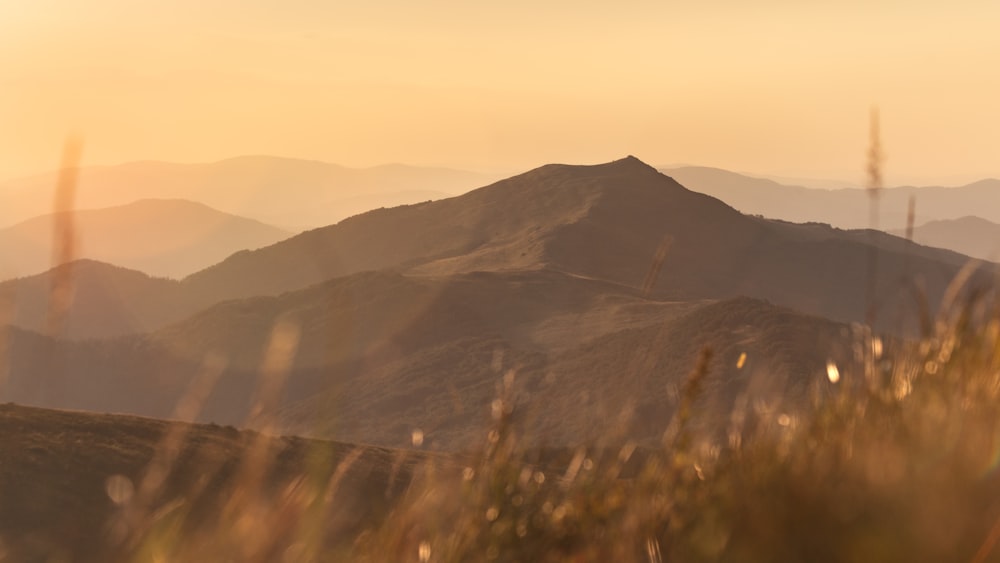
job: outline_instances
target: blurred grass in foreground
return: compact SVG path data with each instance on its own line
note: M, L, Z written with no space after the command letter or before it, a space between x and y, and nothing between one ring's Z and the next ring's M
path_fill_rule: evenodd
M920 341L888 345L860 330L858 371L832 365L808 401L793 413L759 409L738 417L716 439L696 430L702 381L712 358L707 350L689 377L672 423L664 432L662 448L641 447L623 440L619 449L575 449L543 452L520 447L511 402L502 396L491 405L495 423L478 454L468 456L400 453L380 471L391 482L409 484L387 496L387 489L370 485L359 500L358 480L343 481L360 454L312 456L297 475L265 478L268 464L234 472L233 487L222 494L195 487L167 504L143 506L131 502L138 494L119 499L122 517L110 525L117 555L127 561L573 561L577 562L748 561L1000 561L1000 374L1000 307L982 296L949 306L928 336ZM262 460L261 452L281 456L280 439L257 436L243 459ZM384 505L375 517L366 509L364 523L356 522L359 506ZM210 504L198 499L211 493Z
M619 478L623 460L634 454L628 445L616 456L593 457L582 448L563 471L547 475L527 469L519 460L515 439L504 435L460 478L428 480L416 486L405 501L359 549L367 560L415 560L454 561L1000 561L994 545L1000 537L1000 401L1000 314L980 304L961 307L954 316L940 320L937 334L886 357L877 338L859 343L871 360L863 373L829 373L835 392L819 399L805 414L762 416L749 427L734 429L725 443L712 443L687 434L687 416L697 417L696 401L702 366L692 374L665 449L645 452L634 477Z

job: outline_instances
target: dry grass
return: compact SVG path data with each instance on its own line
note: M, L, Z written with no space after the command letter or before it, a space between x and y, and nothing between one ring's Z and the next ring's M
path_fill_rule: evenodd
M440 472L415 484L403 502L353 554L361 560L514 561L981 561L1000 559L994 548L1000 527L1000 479L996 474L1000 445L1000 310L983 300L954 307L939 320L935 335L886 355L878 338L859 340L859 350L871 358L863 372L843 372L806 414L791 416L777 412L747 420L721 444L685 432L696 410L684 407L696 402L703 366L693 372L663 450L643 452L636 474L622 479L623 462L635 453L628 443L616 455L580 448L568 464L548 472L533 464L504 424L505 410L481 457L455 476Z
M891 347L865 331L859 331L856 352L865 360L815 383L811 405L793 414L755 408L734 419L727 434L716 440L698 431L699 402L709 351L688 377L673 421L664 431L663 447L646 450L624 440L617 449L581 447L567 451L542 451L522 446L509 395L513 373L491 408L495 423L477 455L444 457L382 452L375 472L363 449L345 449L334 455L326 445L300 443L292 454L288 440L249 433L232 435L239 444L202 459L193 454L208 440L201 428L178 425L160 435L142 471L106 481L104 495L118 503L101 535L107 560L136 561L636 561L990 561L1000 559L995 547L1000 533L1000 309L994 300L981 298L951 305L928 338ZM276 355L288 344L287 328L276 331ZM178 412L188 416L202 391L192 391L192 400ZM207 380L219 366L207 365Z

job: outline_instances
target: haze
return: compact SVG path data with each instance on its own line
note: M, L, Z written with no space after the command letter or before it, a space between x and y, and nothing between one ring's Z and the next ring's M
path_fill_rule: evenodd
M784 1L632 2L620 3L515 1L489 5L441 0L416 3L384 0L354 5L306 0L283 4L253 0L125 2L121 0L0 2L0 180L53 169L64 137L73 130L86 136L85 164L109 164L146 159L200 163L248 153L318 159L357 167L396 161L509 173L547 162L595 162L632 152L659 164L694 163L756 173L861 180L869 106L881 107L888 184L954 184L1000 174L994 160L1000 146L1000 74L999 3L984 1L837 2L822 6Z

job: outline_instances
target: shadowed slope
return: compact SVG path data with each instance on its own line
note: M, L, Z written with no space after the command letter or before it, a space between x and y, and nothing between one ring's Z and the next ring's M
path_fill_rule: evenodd
M825 366L830 358L849 368L851 336L846 327L747 298L664 310L650 323L577 340L577 344L560 352L546 353L519 348L502 339L467 337L416 351L405 359L367 370L364 376L340 381L325 392L290 404L284 417L293 431L336 437L355 436L369 443L404 445L412 428L421 428L427 444L442 448L471 447L482 441L488 429L491 401L506 393L515 406L517 429L529 443L563 446L606 440L635 440L655 443L666 429L679 401L679 390L704 349L712 350L705 396L701 399L705 432L724 433L733 404L741 400L744 409L765 403L791 411L806 406L801 402L809 390L827 385ZM510 391L502 391L508 376Z
M274 297L265 296L224 302L151 334L154 340L170 344L181 357L200 358L213 349L226 355L232 363L252 369L259 364L264 344L277 319L286 318L299 325L304 333L296 363L305 368L340 362L352 355L404 356L429 345L436 345L469 336L498 336L527 349L553 352L611 331L657 321L669 309L682 310L694 305L645 299L631 288L552 271L511 271L462 274L441 277L411 276L382 272L366 272L327 281L312 287Z
M698 405L700 429L723 437L735 414L750 418L764 411L791 413L808 407L810 392L825 393L832 389L826 375L826 362L835 361L846 374L853 366L851 343L855 340L848 327L822 318L802 314L755 299L737 298L702 305L675 319L605 335L574 350L561 354L548 366L541 386L534 392L535 410L529 408L526 419L539 422L547 435L560 437L565 442L607 439L608 425L621 424L623 435L655 445L673 417L685 383L705 351L711 352Z
M215 421L236 422L243 419L274 324L284 318L300 327L301 338L295 360L296 376L289 382L288 398L303 398L316 391L390 365L402 366L423 352L468 339L492 340L530 352L552 353L614 330L648 324L688 309L688 304L644 300L629 289L557 273L474 274L444 278L411 278L393 274L370 272L333 280L311 288L274 297L260 297L218 304L192 317L148 335L134 335L111 340L62 343L11 328L9 341L11 374L3 394L10 400L93 410L120 410L163 417L208 356L222 356L230 367L215 396Z

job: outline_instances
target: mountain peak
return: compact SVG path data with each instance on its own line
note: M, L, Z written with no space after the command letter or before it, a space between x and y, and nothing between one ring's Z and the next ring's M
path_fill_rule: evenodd
M654 172L658 174L660 172L654 167L646 163L633 155L628 155L625 157L608 163L609 166L613 166L619 168L644 172Z
M654 174L658 176L662 175L657 169L634 156L628 156L608 162L589 165L567 164L548 164L514 177L535 177L539 175L558 174L569 174L575 177L618 175L625 175L629 176Z
M612 169L618 171L641 172L645 173L652 172L659 174L658 170L654 167L644 162L638 158L632 155L627 155L626 157L614 160L606 163L595 165L591 168Z

